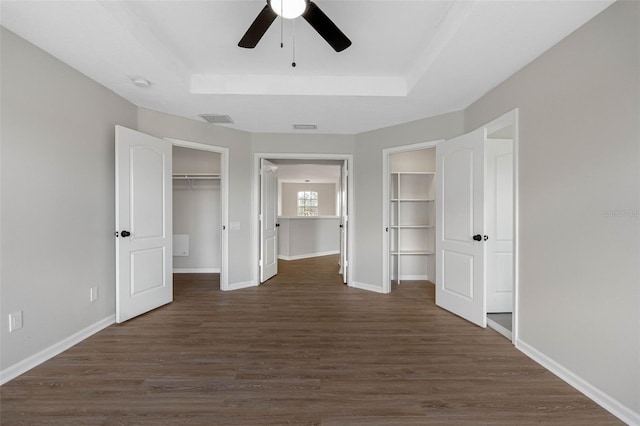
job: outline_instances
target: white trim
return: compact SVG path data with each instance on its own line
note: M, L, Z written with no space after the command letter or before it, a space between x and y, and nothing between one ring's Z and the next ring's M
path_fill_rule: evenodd
M514 190L513 199L513 276L514 283L513 294L512 329L512 338L511 338L513 345L518 340L519 320L519 255L520 251L519 244L519 109L516 108L478 128L485 128L485 134L491 134L512 124L513 158L513 186Z
M230 283L224 291L229 291L242 289L247 288L254 287L258 285L256 281L243 281L245 282Z
M427 280L428 282L429 278L428 275L402 275L399 277L400 281L407 280L411 281L412 280Z
M56 356L96 333L115 323L115 313L71 335L41 351L0 371L0 385L4 384L37 366Z
M378 293L384 294L385 293L381 287L371 284L361 282L353 281L351 285L349 286L351 287L362 290Z
M640 413L634 411L606 393L597 388L590 383L525 342L519 339L516 343L516 348L533 360L588 397L624 422L630 425L636 425L640 424Z
M252 232L253 249L252 258L254 263L253 274L253 278L255 282L259 282L259 248L260 244L259 237L259 221L253 219L259 217L260 175L260 160L264 159L317 160L336 160L347 161L349 177L354 176L354 154L334 153L321 154L319 153L254 153L254 164L252 170L252 189L253 195L251 207L252 217ZM356 265L354 253L354 243L356 223L355 219L354 186L354 178L348 179L348 209L349 221L348 232L347 263L349 266L347 272L347 285L350 285L353 276L355 276Z
M193 273L197 274L202 273L220 273L221 269L222 268L174 268L172 273Z
M278 259L286 260L287 261L303 259L309 258L320 257L330 255L340 254L340 250L331 250L333 251L320 252L304 254L292 256L278 255Z
M488 316L486 320L487 322L487 326L505 337L511 341L513 341L512 336L512 332L500 324L493 320L489 317Z
M220 207L221 213L221 225L225 229L221 231L221 239L220 243L221 247L220 287L221 290L227 290L229 286L229 273L228 269L229 261L229 225L228 221L229 213L229 179L228 175L229 167L229 148L170 138L165 138L165 140L170 141L173 146L177 146L204 151L215 152L221 154L220 163L220 193L221 203Z
M382 256L382 293L389 293L391 290L391 285L389 267L389 260L390 256L389 245L390 224L389 215L390 206L389 187L390 165L390 158L391 154L430 148L435 148L437 144L443 141L442 139L432 141L424 142L382 149L382 162L383 166L382 175L382 219L382 237L383 241ZM425 278L416 278L419 279L427 279ZM404 278L400 277L401 281Z

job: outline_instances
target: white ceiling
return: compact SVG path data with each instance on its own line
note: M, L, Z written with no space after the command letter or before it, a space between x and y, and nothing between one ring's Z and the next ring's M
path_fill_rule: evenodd
M404 0L318 0L314 1L354 43L348 49L338 54L301 18L283 23L285 48L280 49L280 21L276 20L255 49L240 49L236 44L265 4L264 0L144 1L5 1L1 1L1 24L138 106L195 119L201 114L227 114L235 121L227 127L253 132L302 132L354 134L465 108L608 6L613 0L568 1L564 0L458 1ZM153 84L147 89L134 86L130 79L142 76ZM317 124L316 131L293 131L292 124ZM293 52L292 27L295 22L295 68L291 67Z

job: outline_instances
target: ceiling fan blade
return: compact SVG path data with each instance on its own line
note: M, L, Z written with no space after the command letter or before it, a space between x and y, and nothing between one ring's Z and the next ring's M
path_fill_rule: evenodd
M302 16L332 47L336 52L340 52L349 47L352 43L346 36L328 17L315 3L309 1L309 4Z
M239 47L248 48L254 48L258 43L265 33L277 16L268 4L267 4L258 15L251 25L238 44Z

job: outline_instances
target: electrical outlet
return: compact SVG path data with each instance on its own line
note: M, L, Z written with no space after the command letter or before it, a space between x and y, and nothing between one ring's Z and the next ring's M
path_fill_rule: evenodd
M17 330L23 327L23 314L22 310L9 314L9 332L12 332Z
M90 290L90 302L94 302L98 299L99 295L98 288L96 285L96 287L92 287Z

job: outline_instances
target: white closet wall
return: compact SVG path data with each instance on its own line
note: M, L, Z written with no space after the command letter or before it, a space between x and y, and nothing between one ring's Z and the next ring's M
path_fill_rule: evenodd
M221 196L219 179L173 179L173 231L175 236L188 236L188 255L174 255L182 252L174 247L174 254L173 260L174 272L220 272L221 260L220 246L221 234ZM220 154L210 152L178 147L173 147L173 170L174 176L218 175L220 171Z

